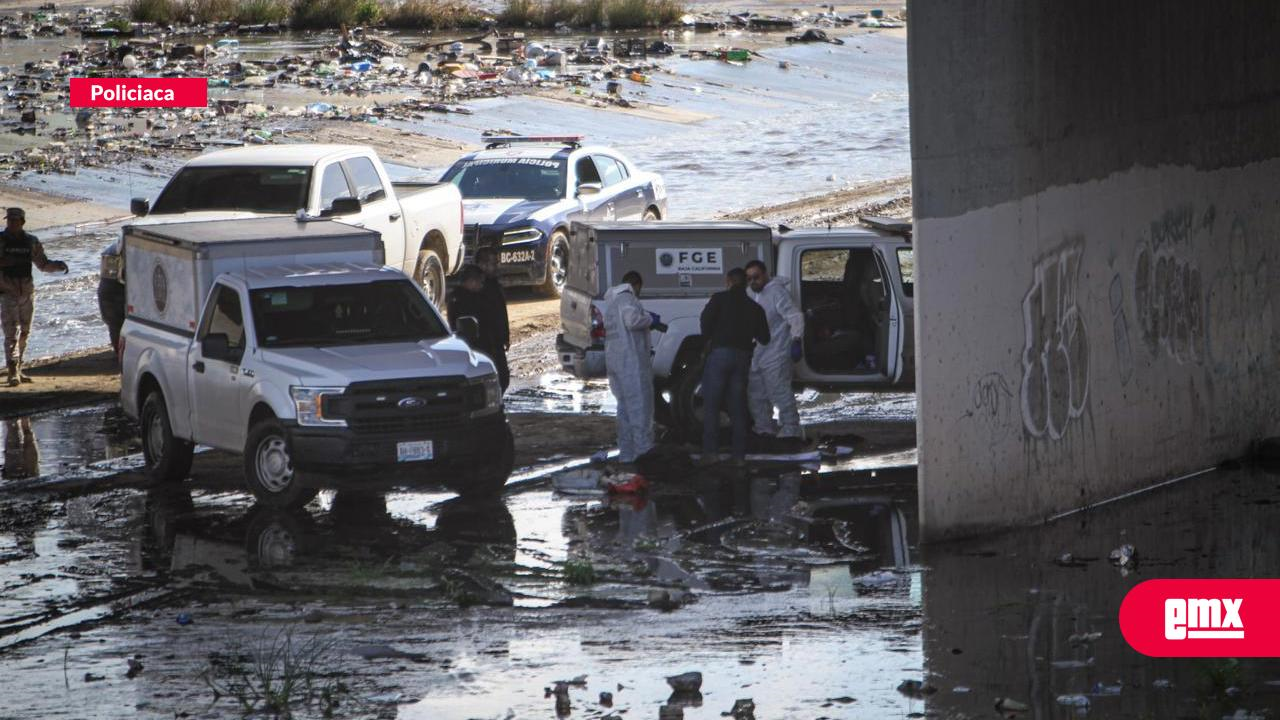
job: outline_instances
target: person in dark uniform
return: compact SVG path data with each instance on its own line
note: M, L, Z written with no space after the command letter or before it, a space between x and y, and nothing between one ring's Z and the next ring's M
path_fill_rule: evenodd
M699 464L706 465L713 464L718 460L719 412L722 405L727 405L732 431L731 457L734 466L740 466L744 460L748 425L747 402L747 384L754 347L769 345L771 335L766 315L762 307L747 295L747 273L741 268L733 268L726 275L727 289L713 295L700 316L701 333L706 343L706 352L702 374L703 410L703 454Z
M503 342L506 327L503 316L496 313L493 303L486 295L484 288L484 273L477 265L467 264L459 271L460 283L449 295L447 301L447 314L451 328L457 331L459 318L475 317L479 327L479 336L472 349L490 357L497 368L500 382L505 392L509 379Z
M498 368L501 385L504 390L509 386L509 370L506 353L510 346L510 335L508 310L504 292L498 277L498 253L493 247L485 247L478 250L475 257L476 262L485 275L484 285L482 291L499 328L498 337L502 351L499 356L491 356Z
M61 270L64 274L69 271L66 262L49 260L37 238L24 231L25 211L15 207L6 210L6 227L0 234L0 323L3 327L5 360L9 387L32 381L23 371L22 365L34 310L34 288L32 276L33 266L46 273Z

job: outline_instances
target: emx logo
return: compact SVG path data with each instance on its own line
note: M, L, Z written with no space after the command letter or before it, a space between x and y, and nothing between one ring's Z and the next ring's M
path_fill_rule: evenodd
M1131 647L1143 654L1156 657L1280 657L1280 584L1280 580L1196 580L1150 580L1135 586L1126 596L1120 608L1120 630Z
M1177 599L1171 598L1165 601L1165 639L1170 640L1203 639L1244 639L1245 635L1240 614L1243 598L1204 599L1200 598Z

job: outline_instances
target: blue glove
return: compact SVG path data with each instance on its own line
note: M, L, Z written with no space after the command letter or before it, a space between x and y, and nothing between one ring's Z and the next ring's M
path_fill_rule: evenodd
M662 324L660 315L654 312L649 312L651 320L651 325L656 326Z
M801 340L796 339L791 342L789 350L791 359L793 362L797 362L801 360L803 356L803 350Z

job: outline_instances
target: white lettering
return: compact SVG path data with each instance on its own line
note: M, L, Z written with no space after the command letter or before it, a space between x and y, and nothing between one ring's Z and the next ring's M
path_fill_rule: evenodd
M1239 614L1243 599L1170 598L1165 600L1165 638L1169 640L1204 639L1244 639L1244 624Z
M1165 600L1165 637L1169 640L1186 640L1186 605L1184 600L1170 598Z

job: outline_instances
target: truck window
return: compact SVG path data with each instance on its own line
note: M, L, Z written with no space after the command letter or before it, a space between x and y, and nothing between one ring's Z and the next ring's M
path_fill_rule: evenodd
M348 185L346 177L340 164L334 162L323 171L319 205L321 211L330 210L335 199L346 197L354 197Z
M386 197L386 191L382 183L381 178L371 160L366 157L358 157L345 161L356 188L357 197L361 203L369 203L378 201Z
M265 348L297 346L317 347L380 343L418 342L448 336L448 330L414 285L409 280L397 279L369 283L267 288L250 291L250 299L259 347Z
M592 158L590 157L583 157L577 161L575 168L577 177L576 182L578 186L585 183L602 183L602 179Z
M243 315L239 296L236 291L222 284L217 284L198 335L198 341L211 334L225 334L228 339L228 348L237 354L237 360L244 352L244 330Z
M186 167L179 171L170 181L157 199L152 212L156 214L175 214L188 212L229 210L273 214L292 214L306 206L310 186L311 168L274 166L260 167L235 166L231 167Z
M606 156L594 156L593 158L599 174L605 187L611 186L619 183L626 179L626 174L620 163L613 158Z
M897 257L904 294L908 297L913 297L914 281L914 250L905 248L897 250Z

